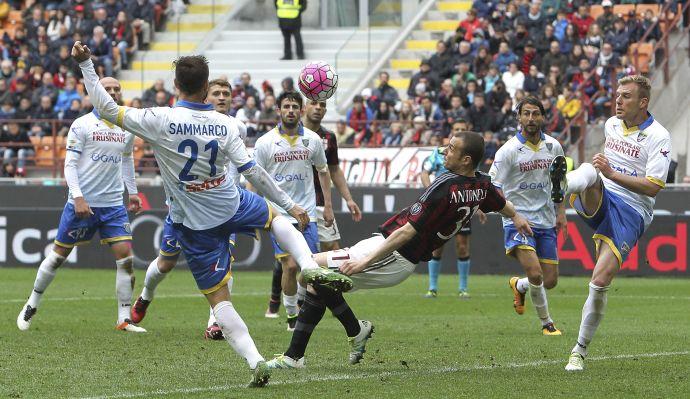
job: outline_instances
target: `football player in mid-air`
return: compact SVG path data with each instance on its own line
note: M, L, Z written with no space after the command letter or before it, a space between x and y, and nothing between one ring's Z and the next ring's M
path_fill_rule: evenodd
M454 135L444 153L444 165L449 171L440 176L424 192L415 203L401 211L380 226L379 232L349 248L319 253L314 258L321 266L340 271L350 276L356 289L372 289L388 287L399 284L413 273L418 262L429 260L434 250L441 247L459 231L478 210L485 212L499 212L505 217L512 218L517 229L524 234L531 236L532 232L526 220L515 213L513 205L502 196L491 182L490 177L476 170L483 157L484 143L482 136L472 132L462 132ZM304 354L312 332L323 316L327 307L342 309L340 320L344 326L351 346L349 362L356 365L363 357L367 341L375 329L370 321L358 320L340 293L317 286L309 286L304 304L300 310L295 331L287 351L266 363L271 368L304 368Z
M251 231L257 228L270 230L282 247L292 254L302 269L302 276L306 283L345 291L351 288L352 281L345 276L321 269L314 261L310 250L303 237L285 217L281 216L261 197L238 187L227 176L227 165L231 162L247 179L251 184L284 209L304 227L310 218L286 193L278 188L270 176L250 157L240 136L237 122L226 115L216 112L211 104L204 104L208 90L208 61L202 56L183 56L175 61L175 85L180 97L175 108L163 107L139 109L118 106L99 83L88 48L76 41L71 54L80 65L87 91L95 108L104 119L133 133L151 144L159 166L169 204L174 234L184 254L199 289L206 297L229 345L246 360L252 372L251 387L262 387L268 383L270 372L250 335L247 327L231 302L228 284L232 279L230 268L229 238L232 233Z
M134 136L120 126L114 126L95 109L91 112L73 121L68 134L64 174L69 190L68 201L63 210L53 248L38 269L32 293L17 318L17 327L23 331L28 330L37 312L43 294L55 277L58 269L65 261L75 246L88 243L98 230L102 244L108 244L116 260L116 291L118 303L118 316L116 326L118 330L133 332L147 332L143 328L136 326L130 319L130 311L134 282L131 234L127 212L122 200L125 185L129 194L130 210L139 211L141 203L137 193L134 174L134 161L132 156ZM121 103L121 86L115 78L105 77L100 82L110 100L117 104Z
M651 81L642 75L626 76L619 80L615 98L616 115L606 120L604 153L595 154L592 164L584 163L577 169L566 174L566 159L556 156L551 167L552 195L554 202L562 202L569 193L571 204L588 225L596 231L593 236L596 246L596 262L589 285L589 294L583 308L578 338L565 367L566 371L582 371L590 343L603 317L607 301L607 292L616 273L653 219L653 208L656 196L665 185L670 163L671 141L670 134L648 111L650 99Z
M561 335L561 331L555 327L549 312L546 291L557 286L558 275L557 230L567 234L567 222L565 216L565 207L560 203L556 207L551 199L551 182L549 178L549 168L552 160L557 156L563 156L564 152L559 142L543 132L545 110L540 101L533 97L526 97L517 107L518 119L522 129L499 149L489 172L495 185L502 190L505 197L515 205L517 211L525 216L532 227L533 235L526 235L516 229L510 219L503 219L505 251L507 255L515 257L522 266L527 276L523 278L514 277L509 280L509 286L514 294L513 307L520 316L524 313L525 296L528 290L541 324L542 335Z
M176 265L181 251L179 244L175 238L173 229L172 220L168 214L165 220L161 238L159 254L157 258L152 261L147 270L142 292L132 307L131 320L135 323L139 323L143 320L154 297L156 288ZM215 79L209 82L209 90L207 95L206 102L212 105L217 112L227 114L229 109L231 97L231 87L229 81L222 79ZM218 340L225 339L211 308L207 326L203 336L207 339ZM228 165L227 172L228 179L233 180L235 184L239 184L239 173L234 165ZM237 120L240 131L240 137L244 140L246 136L246 126ZM235 238L231 236L231 251L234 247Z

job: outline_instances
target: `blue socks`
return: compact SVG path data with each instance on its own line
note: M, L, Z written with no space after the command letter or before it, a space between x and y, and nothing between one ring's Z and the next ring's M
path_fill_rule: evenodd
M438 291L438 277L440 273L441 265L441 258L433 258L428 262L429 284L429 290Z
M457 265L458 272L459 276L459 291L467 291L468 280L470 267L470 257L464 258L458 258Z

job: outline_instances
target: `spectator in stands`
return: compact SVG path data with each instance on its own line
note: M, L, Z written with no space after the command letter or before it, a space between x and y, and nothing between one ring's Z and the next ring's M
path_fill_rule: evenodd
M545 16L542 12L540 4L537 2L532 2L529 7L529 10L525 18L522 19L530 37L535 38L542 34L544 30L544 26L546 25L546 20Z
M466 109L462 107L462 97L458 94L453 94L450 100L450 108L446 111L445 115L445 119L443 129L444 137L447 137L451 130L452 125L456 122L465 119L467 113Z
M613 12L613 5L611 0L603 0L601 4L603 8L603 14L599 16L596 20L596 22L601 28L604 32L608 32L609 30L613 29L614 21L616 17Z
M426 123L426 126L428 126L432 132L441 132L443 127L442 123L444 119L443 113L439 108L437 104L434 104L431 98L427 96L421 98L421 105L417 111L415 116L421 116ZM423 137L423 142L427 143L430 137Z
M571 65L579 65L580 60L582 59L586 59L587 58L584 54L583 50L582 45L578 44L576 44L572 49L569 55L568 56L568 64Z
M438 94L435 102L438 104L439 108L444 112L451 108L451 99L453 95L457 93L457 92L453 87L451 79L445 79L441 84L441 88Z
M350 127L353 128L356 133L356 145L362 142L366 142L370 123L373 118L373 112L367 108L361 95L355 95L353 99L353 104L352 109L348 110L346 119Z
M544 76L538 69L536 65L531 65L529 68L529 72L524 81L523 88L527 93L533 96L537 96L539 90L545 81Z
M630 39L630 35L623 19L617 18L614 23L613 28L606 37L606 42L613 44L613 51L619 54L623 54L627 53L628 48Z
M14 91L11 84L10 90L15 92L13 94L14 100L14 105L18 106L21 99L25 97L31 99L31 94L27 77L21 77L17 76L13 81L14 87Z
M260 115L261 111L258 109L256 101L254 96L249 95L246 99L244 106L236 113L236 118L246 124L247 130L247 135L252 137L257 135L257 130L258 126L256 121L260 119Z
M0 120L3 120L14 119L14 118L16 111L13 100L9 98L4 101L0 107Z
M478 30L481 26L481 21L477 17L477 12L473 9L468 10L466 18L460 22L459 27L463 28L466 32L464 38L468 42L472 41L474 32L477 28Z
M144 108L143 102L142 102L141 98L137 97L136 97L132 99L130 103L130 107L138 109L140 109Z
M485 95L485 104L491 109L496 112L501 109L506 100L507 99L511 98L510 94L506 91L506 87L504 81L498 81L492 88L492 89L489 93Z
M402 141L403 133L402 124L398 122L392 123L388 132L384 135L383 144L385 146L400 146Z
M62 123L58 132L58 136L67 136L69 129L71 125L74 120L81 116L81 100L77 99L73 99L70 104L70 108L66 111L64 113L62 117Z
M88 46L91 51L91 58L95 65L96 70L101 78L107 76L113 76L113 54L111 41L105 35L103 26L95 26L93 32L93 37L88 41Z
M492 3L484 0L474 0L471 9L475 11L477 19L488 19L494 6Z
M0 62L0 79L6 80L7 81L11 80L14 76L15 75L15 71L11 60L7 59L5 59Z
M507 71L510 63L513 62L517 62L518 58L514 52L510 48L508 42L503 41L499 46L499 52L495 57L494 62L498 67L500 73L503 73Z
M631 42L642 40L644 33L651 29L651 30L646 39L645 42L657 41L661 39L662 35L661 29L657 23L657 19L651 10L646 10L642 21L639 21L639 28L633 28L634 32L630 32L630 27L625 27L629 35L628 41ZM623 54L626 52L619 52L619 54Z
M154 107L170 107L171 105L170 100L168 95L165 91L161 90L161 91L157 92L155 98Z
M42 65L46 71L52 74L57 73L59 64L55 58L49 51L48 43L40 42L38 45L38 53L32 56L30 60L31 65Z
M260 136L272 129L277 124L279 117L278 113L276 112L275 105L276 100L274 96L270 94L265 96L263 103L263 108L260 112L258 118L261 122L258 126L258 131L257 135Z
M598 72L600 76L608 77L613 70L621 64L618 56L614 52L612 43L606 42L602 46L602 48L597 59L596 67L598 68Z
M293 78L291 77L285 77L281 82L281 86L282 92L293 92L295 91L294 82Z
M83 38L88 38L92 33L95 26L94 21L90 18L86 17L85 6L82 4L77 4L74 8L74 17L72 23L72 29L73 33L79 34Z
M79 67L77 62L71 57L71 44L69 45L62 45L59 47L57 60L58 66L58 73L66 74L68 72L72 73L74 76L81 77L81 71ZM64 71L61 71L60 66L65 65Z
M26 132L21 129L20 125L16 122L11 122L7 124L7 131L0 134L0 145L4 146L3 151L3 164L13 162L15 157L17 158L17 174L21 176L25 175L24 169L27 158L31 157L34 153L33 146Z
M132 26L129 22L127 15L124 11L117 12L117 17L112 26L112 29L109 37L111 38L119 50L121 69L127 69L129 64L129 49L135 47L135 38Z
M489 68L489 70L486 76L484 76L482 80L484 88L484 92L487 93L491 91L494 86L500 79L500 75L498 69L498 65L492 64Z
M531 38L533 41L537 54L541 55L545 54L549 51L550 47L550 43L555 40L558 40L554 34L555 30L554 26L550 24L547 24L544 29L544 31L542 34L535 36Z
M127 4L126 11L132 20L132 24L138 35L138 43L140 43L143 50L148 50L152 36L151 26L153 22L154 12L153 5L147 0L129 0Z
M423 59L420 64L419 72L415 73L410 80L410 84L408 88L407 93L408 97L412 98L416 97L415 88L422 78L425 78L429 85L429 89L435 91L436 84L437 78L435 72L432 71L428 60Z
M506 91L510 94L511 98L515 99L515 93L518 89L522 89L524 83L525 77L523 73L518 68L517 62L510 62L508 71L504 72L502 76L502 80L506 86Z
M530 66L534 65L538 66L541 65L541 59L535 48L533 40L528 40L525 44L525 50L523 55L520 60L519 68L526 76L529 72Z
M23 23L27 34L27 39L34 41L36 40L38 35L39 27L46 27L47 25L45 19L44 21L43 8L39 5L34 5L31 13L31 17L24 19Z
M347 121L343 120L339 120L336 124L336 128L335 132L337 140L339 146L345 144L352 144L354 140L355 130L348 125Z
M604 34L601 30L598 24L594 23L590 25L586 38L585 38L582 45L588 46L592 46L600 49L602 43L604 39Z
M568 60L567 56L561 53L560 43L557 41L552 41L550 45L550 49L548 53L542 58L541 71L551 71L551 66L556 66L561 71L565 71L568 64Z
M491 55L489 54L488 47L484 46L480 46L477 50L477 54L473 62L472 69L478 79L482 79L487 73L493 62Z
M485 144L485 148L484 155L480 168L481 171L488 172L492 164L499 146L497 141L492 131L485 131L483 134Z
M477 93L474 98L474 102L468 112L468 120L472 125L475 131L485 131L494 129L495 119L493 111L485 106L485 97L483 93Z
M34 112L33 119L40 120L44 120L57 119L58 116L53 107L53 102L50 96L46 95L40 97L40 101L39 105ZM41 122L37 124L41 130L41 136L52 132L52 125L48 122Z
M489 51L491 54L495 54L499 52L500 48L500 43L505 41L506 43L510 39L506 36L504 28L500 27L494 27L494 34L489 37Z
M249 73L245 72L240 75L240 87L243 92L243 98L246 102L248 97L254 97L255 102L254 103L255 105L260 103L260 97L259 92L251 83L251 77Z
M413 125L406 129L403 135L401 142L401 146L405 147L411 145L418 145L423 144L422 137L431 137L432 132L425 123L424 118L420 116L416 116L413 120Z
M464 87L469 81L476 80L477 78L470 70L470 65L467 61L463 61L458 63L456 67L456 72L452 75L451 82L452 86L456 88L457 91L462 91Z
M563 89L563 94L558 96L558 100L556 105L558 109L561 113L567 120L571 120L578 114L582 107L582 101L577 97L577 93L573 91L569 85L565 85Z
M376 102L385 102L391 107L395 106L400 100L399 95L396 89L389 85L389 80L390 76L387 71L383 71L379 73L379 84L372 92L372 96L376 97Z
M169 103L173 96L173 94L169 92L165 89L164 80L162 79L157 79L151 87L144 91L142 98L142 100L144 107L151 107L155 105L157 93L161 92L165 93L167 97L165 102Z
M58 113L59 117L63 113L68 110L73 99L79 99L80 96L76 89L76 79L72 76L68 75L67 79L66 79L64 88L60 90L57 101L54 107L54 111Z
M62 31L67 32L71 27L71 19L69 15L62 9L55 10L51 10L49 13L49 19L47 27L47 34L50 40L53 41L57 40L61 35L61 28L66 28Z
M119 17L119 13L125 10L123 2L116 0L106 0L105 6L103 6L107 13L109 19L115 19Z
M576 13L572 16L570 20L573 25L577 28L577 32L580 38L584 39L588 31L591 24L594 23L594 19L589 15L589 8L585 5L580 5Z
M509 42L509 46L518 58L522 58L524 52L524 48L526 43L529 39L529 35L524 23L519 22L516 27L515 32Z
M474 59L474 55L472 52L472 48L470 42L464 40L459 43L458 47L458 51L453 57L453 66L452 70L456 69L458 64L459 64L464 62L471 66Z
M10 162L11 163L3 164L2 167L2 172L0 175L2 177L10 178L18 176L16 174L16 169L14 163Z
M391 126L391 121L398 120L394 110L385 102L380 102L379 107L376 111L374 115L374 120L372 124L375 129L379 130L384 137L390 134Z
M20 99L19 106L15 111L14 119L28 119L32 116L33 110L33 106L30 98L25 97Z
M432 70L434 70L441 80L448 78L451 74L453 70L454 61L454 57L448 50L445 41L439 40L436 45L436 53L431 56L429 60L429 63Z
M565 36L559 43L560 52L563 54L568 54L576 44L581 44L582 41L577 32L577 28L571 24L566 27L566 32Z
M541 101L543 107L545 111L544 120L544 130L548 133L554 137L558 139L561 135L565 127L565 123L564 119L560 114L555 104L554 104L547 98L542 98Z

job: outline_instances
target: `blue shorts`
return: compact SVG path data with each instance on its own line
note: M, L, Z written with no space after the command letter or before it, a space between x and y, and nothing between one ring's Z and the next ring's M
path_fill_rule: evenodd
M205 230L192 230L180 224L172 224L174 237L178 242L185 257L199 289L205 295L216 291L228 282L231 277L230 267L231 263L231 236L235 233L251 234L257 229L265 229L269 227L274 216L264 198L240 188L240 205L235 215L229 220L216 227Z
M164 222L159 249L159 254L162 258L169 259L178 259L181 249L179 243L175 237L172 219L167 215ZM236 243L236 235L234 232L230 237L229 244L231 255ZM256 239L259 235L254 232L242 232L243 234L248 235Z
M594 231L593 237L598 251L601 241L605 242L612 250L618 259L620 265L626 260L629 253L642 235L645 229L643 219L639 213L615 194L603 187L601 202L592 216L587 215L579 196L571 194L570 201L571 205L583 219Z
M121 241L132 241L130 224L127 214L126 208L122 205L110 207L92 207L93 215L88 218L81 219L76 216L74 205L68 202L64 208L60 220L57 234L54 243L65 248L70 248L90 242L97 230L101 239L101 244L110 244Z
M316 222L310 222L301 233L304 237L312 253L318 253L319 251L318 247L319 243L318 231L318 227ZM273 244L275 258L278 259L291 255L285 252L280 246L276 240L273 234L271 232L270 236Z
M532 228L533 236L526 236L519 233L513 225L504 226L504 239L506 254L513 257L515 248L535 251L540 263L558 265L557 238L556 228Z

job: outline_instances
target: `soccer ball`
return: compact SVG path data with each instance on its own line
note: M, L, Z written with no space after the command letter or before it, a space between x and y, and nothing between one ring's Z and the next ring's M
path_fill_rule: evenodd
M303 95L310 100L317 101L325 101L331 97L335 92L337 88L338 76L332 66L325 62L321 61L312 62L303 67L300 73L299 78L298 86Z

